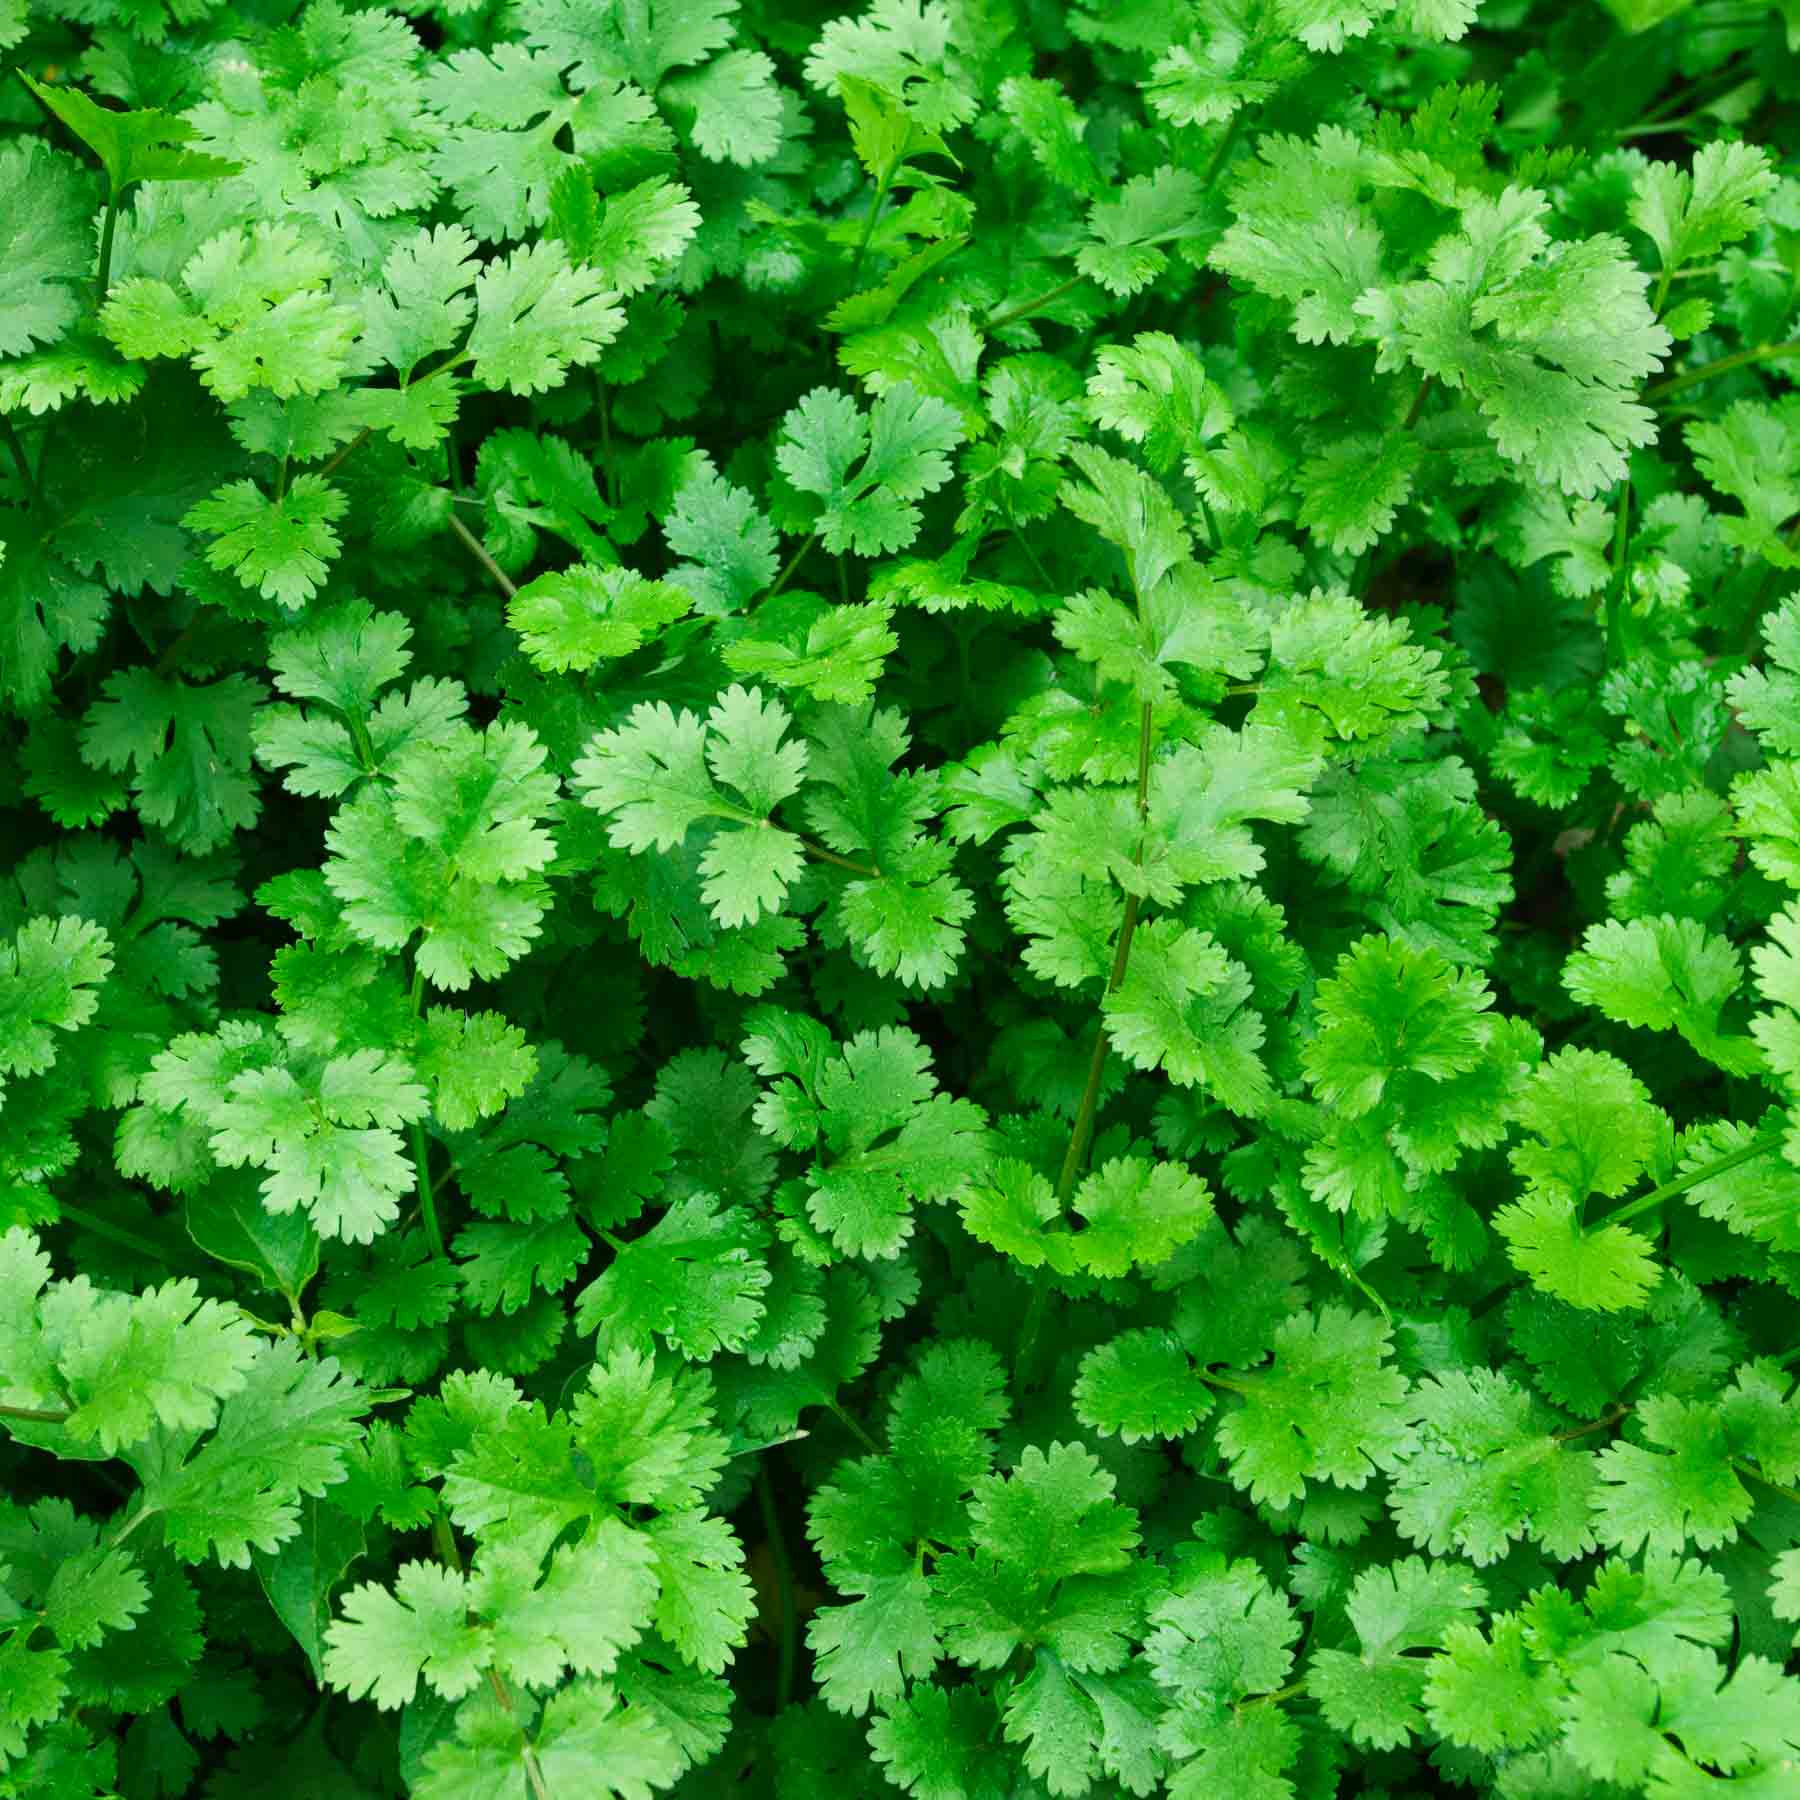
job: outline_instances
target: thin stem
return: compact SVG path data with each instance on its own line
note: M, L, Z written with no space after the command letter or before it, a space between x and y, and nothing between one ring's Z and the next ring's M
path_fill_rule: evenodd
M116 1548L134 1533L152 1515L152 1509L146 1506L140 1506L139 1510L113 1535L109 1542L108 1548Z
M603 490L608 507L616 509L618 503L617 478L615 467L610 417L609 385L605 378L597 375L595 379L597 409L602 447Z
M29 499L35 503L41 501L41 495L36 478L28 462L23 444L9 415L0 412L0 440L4 441L17 468L21 482Z
M1098 1023L1082 1095L1056 1186L1058 1216L1050 1228L1063 1224L1066 1208L1091 1149L1109 1044L1104 1013ZM1021 1328L1014 1363L1014 1382L1023 1382L1030 1368L1049 1305L1050 1287L1039 1269ZM1106 989L1108 995L1118 990L1124 980L1141 905L1140 896L1128 893ZM1142 823L1146 815L1153 734L1153 707L1148 701L1141 707L1137 791L1140 832L1137 860L1141 862L1143 852Z
M1059 1206L1066 1205L1086 1159L1094 1130L1109 1041L1105 1026L1102 1022L1097 1031L1074 1127L1057 1182L1056 1193ZM1127 897L1107 992L1114 992L1122 981L1138 919L1140 897L1134 894Z
M1673 265L1665 264L1661 271L1653 299L1652 311L1656 317L1660 318L1667 300L1670 287L1675 272Z
M1421 381L1402 424L1402 430L1409 431L1414 428L1422 414L1432 383L1432 376L1426 375Z
M1578 1427L1552 1434L1551 1441L1555 1443L1568 1443L1609 1428L1627 1416L1633 1410L1629 1404L1620 1404L1600 1418Z
M1670 1199L1779 1147L1782 1140L1780 1136L1768 1134L1664 1184L1612 1211L1597 1222L1593 1228L1619 1223L1652 1209Z
M0 1419L10 1419L28 1423L52 1425L63 1423L71 1416L70 1411L21 1407L0 1404Z
M453 511L448 517L448 525L507 598L511 599L519 591L517 586Z
M1014 539L1029 561L1045 589L1053 591L1057 585L1050 575L1038 554L1025 535L1017 526L1010 528Z
M449 1261L436 1208L433 1186L428 1164L428 1149L422 1122L414 1119L410 1128L411 1139L422 1217L431 1256L440 1262Z
M776 1712L784 1712L793 1700L798 1648L798 1623L792 1564L778 1512L772 1483L766 1462L758 1471L755 1482L761 1514L775 1569L779 1638Z
M116 221L119 208L120 194L116 188L111 188L104 217L96 278L94 303L97 309L105 302L110 286L110 272L114 249Z
M1224 165L1235 143L1247 113L1247 108L1241 106L1232 114L1224 133L1214 150L1201 174L1201 186L1208 189Z
M1800 356L1800 338L1754 346L1714 360L1654 384L1644 390L1643 398L1647 401L1658 401L1737 369L1768 361Z
M880 1454L882 1447L869 1431L839 1402L831 1401L826 1403L827 1409L870 1452Z
M1616 667L1621 659L1623 601L1628 569L1629 528L1632 486L1628 475L1621 484L1619 505L1614 536L1611 577L1608 583L1605 602L1605 655L1608 668Z
M429 1167L429 1152L422 1119L411 1121L410 1134L422 1219L431 1256L440 1262L449 1261L436 1207L434 1189ZM423 974L415 959L409 995L411 1013L416 1022L421 1016L423 1003Z
M857 280L877 222L885 205L894 170L889 167L879 180L874 199L852 262L849 280L850 291L855 292Z
M1028 316L1053 302L1078 285L1085 278L1077 273L1054 287L1008 310L990 317L985 324L986 331L995 331Z
M805 556L817 540L818 534L815 530L805 538L781 571L774 585L769 591L768 597L772 598L782 592Z
M180 1259L164 1247L84 1209L58 1203L61 1221L81 1228L167 1266L176 1266Z
M1250 1698L1240 1703L1235 1710L1241 1711L1258 1706L1281 1702L1304 1694L1307 1690L1307 1682L1304 1677L1273 1691Z
M1200 1379L1212 1387L1246 1397L1251 1391L1247 1385L1202 1369L1197 1371Z
M877 868L849 859L803 837L799 839L804 852L815 859L839 868L865 879L882 879L881 871Z
M1103 1016L1098 1028L1084 1091L1056 1188L1059 1208L1066 1205L1085 1162L1095 1126L1099 1096L1109 1042ZM1138 894L1128 894L1105 993L1116 993L1125 977L1142 901ZM1137 805L1140 821L1139 862L1142 858L1141 826L1148 808L1148 791L1153 733L1153 707L1148 701L1141 706L1137 782Z
M1800 1490L1777 1482L1763 1474L1752 1465L1740 1459L1733 1459L1732 1466L1735 1471L1754 1480L1771 1491L1792 1502L1800 1503Z
M322 478L328 477L372 436L373 427L365 427L330 457L316 473Z

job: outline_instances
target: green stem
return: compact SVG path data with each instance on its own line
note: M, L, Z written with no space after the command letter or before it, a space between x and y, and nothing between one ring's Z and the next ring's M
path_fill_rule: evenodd
M34 503L41 502L41 495L36 478L28 462L23 444L9 415L0 413L0 439L4 440L17 469L28 498Z
M12 1419L27 1423L46 1424L61 1424L72 1415L68 1410L56 1410L0 1405L0 1419Z
M1800 1490L1777 1482L1763 1474L1753 1466L1740 1459L1733 1459L1732 1466L1738 1474L1749 1477L1771 1491L1792 1502L1800 1504Z
M152 1509L146 1506L142 1506L119 1530L109 1541L108 1548L116 1548L128 1538L149 1518L153 1516Z
M59 1203L60 1220L83 1229L167 1266L176 1266L181 1259L166 1248L84 1209Z
M1660 274L1653 300L1652 310L1654 315L1660 319L1667 300L1670 287L1675 272L1673 265L1665 265Z
M1568 1443L1609 1428L1625 1418L1632 1410L1630 1404L1621 1404L1600 1418L1578 1427L1552 1434L1551 1441L1555 1443Z
M411 1139L422 1217L431 1256L437 1261L448 1261L446 1246L442 1235L428 1163L428 1149L422 1121L414 1120L410 1126Z
M328 477L372 436L373 427L364 427L359 432L328 459L316 473L322 478Z
M518 593L518 587L498 564L484 546L453 512L447 518L451 530L462 542L499 588L508 600Z
M874 199L852 262L848 286L852 292L856 292L856 283L877 222L885 205L895 168L888 168L883 174L878 183Z
M1054 287L1010 309L990 317L983 328L989 331L995 331L1030 315L1050 304L1081 283L1084 277L1077 273Z
M1277 1703L1300 1696L1307 1691L1307 1682L1304 1677L1273 1691L1250 1698L1240 1703L1236 1710L1241 1711L1258 1706Z
M1673 1179L1614 1210L1595 1223L1593 1229L1622 1222L1654 1208L1700 1184L1715 1178L1772 1150L1778 1149L1782 1141L1780 1136L1768 1134L1686 1174Z
M441 1262L449 1261L436 1206L434 1190L429 1167L429 1152L422 1119L414 1119L409 1127L422 1219L431 1256ZM423 974L415 959L409 995L412 1016L416 1022L422 1016L423 994Z
M1056 1188L1059 1208L1066 1205L1085 1162L1095 1126L1099 1096L1109 1042L1103 1017L1097 1033L1083 1094ZM1140 823L1140 841L1136 858L1141 864L1143 852L1142 833L1148 809L1148 787L1153 736L1153 707L1148 701L1141 706L1137 782L1137 806ZM1118 992L1126 973L1141 906L1140 895L1128 894L1106 989L1107 994Z
M1746 348L1661 381L1644 390L1643 398L1647 401L1658 401L1737 369L1768 361L1800 356L1800 338Z
M1091 1147L1110 1042L1103 1013L1097 1027L1082 1096L1055 1188L1060 1224ZM1014 1382L1023 1383L1031 1366L1048 1308L1050 1288L1041 1270L1035 1273L1033 1291L1021 1326L1014 1364ZM1142 901L1137 894L1128 894L1105 993L1117 992L1126 974ZM1143 824L1147 816L1149 775L1153 738L1153 706L1147 702L1141 706L1137 790L1140 831L1137 859L1141 864L1143 852Z
M1605 599L1605 656L1608 669L1617 667L1621 659L1623 604L1628 568L1627 559L1632 486L1628 475L1620 486L1620 497L1613 544L1613 565Z
M829 1401L826 1408L870 1452L880 1455L882 1447L869 1431L839 1402Z
M799 839L804 852L815 859L844 870L865 879L882 879L881 872L878 868L853 861L803 837Z
M618 503L617 478L614 461L610 416L609 384L603 376L596 375L595 382L597 407L602 449L603 490L608 507L616 510Z
M1010 531L1018 546L1031 564L1045 590L1054 591L1057 585L1045 567L1040 557L1025 535L1017 526L1013 526Z
M120 192L111 187L104 217L97 270L94 303L97 308L104 304L110 287L110 273L113 256L117 214L119 210Z
M782 592L805 556L817 540L818 534L815 530L803 540L780 573L768 596L772 598Z
M791 1560L779 1517L772 1483L766 1463L758 1471L755 1482L762 1518L774 1565L776 1580L779 1640L776 1713L784 1712L793 1700L798 1650L798 1620Z
M1422 414L1432 383L1432 376L1426 375L1421 381L1402 424L1402 430L1410 431L1415 427Z
M1225 163L1236 141L1247 114L1247 107L1240 106L1232 115L1222 136L1201 173L1201 186L1209 189Z
M1251 1391L1247 1385L1202 1369L1197 1371L1199 1378L1212 1387L1241 1396L1248 1396Z

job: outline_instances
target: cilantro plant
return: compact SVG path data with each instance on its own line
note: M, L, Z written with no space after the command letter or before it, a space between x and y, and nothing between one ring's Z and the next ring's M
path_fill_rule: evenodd
M1507 1800L1779 1800L1800 1782L1800 582L1800 11L1726 0L708 0L0 0L0 1800L806 1800L1294 1800L1467 1793Z

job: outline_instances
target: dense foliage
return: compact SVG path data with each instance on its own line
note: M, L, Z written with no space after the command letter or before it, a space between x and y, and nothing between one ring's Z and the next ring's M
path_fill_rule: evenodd
M642 1800L648 1795L1239 1800L1476 1792L1516 1800L1800 1795L1800 885L1800 405L1785 389L1799 282L1800 13L1728 0L940 0L461 0L0 0L0 1529L0 1795Z

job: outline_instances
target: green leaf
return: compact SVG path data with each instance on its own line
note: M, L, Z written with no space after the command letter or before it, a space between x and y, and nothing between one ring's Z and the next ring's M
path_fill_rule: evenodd
M1406 1378L1388 1363L1392 1334L1383 1319L1328 1305L1314 1314L1299 1314L1283 1322L1275 1331L1273 1367L1242 1378L1238 1406L1222 1415L1217 1438L1231 1464L1232 1479L1256 1501L1280 1505L1305 1493L1307 1481L1325 1481L1351 1489L1363 1488L1378 1471L1395 1468L1417 1441L1409 1419Z
M1180 1438L1192 1431L1213 1406L1213 1397L1172 1332L1142 1329L1127 1333L1092 1352L1084 1360L1072 1396L1078 1419L1103 1435L1119 1435L1126 1444L1153 1437Z
M49 149L38 140L24 139L0 148L0 213L6 220L0 280L0 355L15 356L61 339L81 311L75 288L92 273L92 249L86 222L92 207L91 180L71 158Z
M121 111L100 107L78 88L44 86L20 69L20 78L45 107L100 158L115 197L130 183L141 180L201 180L235 175L242 166L229 160L184 148L200 135L195 126L180 117L152 108Z
M625 316L605 278L594 269L572 269L559 245L541 242L512 252L504 261L490 264L475 278L476 319L465 351L478 381L527 396L561 386L571 366L591 365L622 328Z
M942 487L952 474L948 454L964 436L956 413L941 400L918 394L904 381L881 392L865 415L851 398L827 387L813 389L788 413L776 451L776 460L791 486L819 501L815 527L825 548L834 553L887 554L911 544L922 519L916 500Z
M0 1078L8 1074L39 1075L56 1064L60 1034L72 1034L91 1019L99 1003L99 989L113 969L113 946L106 931L84 919L37 917L20 926L9 943L0 939Z
M671 583L651 581L629 570L577 564L565 570L541 576L517 591L508 601L508 618L532 661L547 672L586 671L602 660L630 655L691 609L691 595Z
M223 486L209 499L191 508L182 521L190 529L214 536L205 553L210 567L234 573L242 585L293 610L316 594L341 546L334 525L349 505L342 492L315 474L297 476L283 496L270 499L253 481L245 480Z

